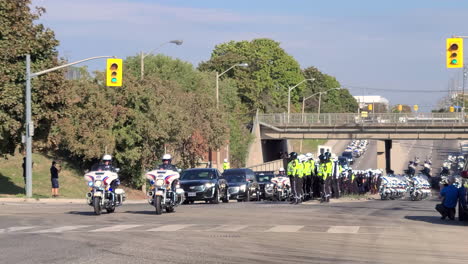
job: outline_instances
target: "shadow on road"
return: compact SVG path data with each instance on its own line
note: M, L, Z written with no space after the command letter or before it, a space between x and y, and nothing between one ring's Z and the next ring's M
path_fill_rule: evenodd
M95 216L97 215L93 212L95 211L83 211L85 212L77 211L71 211L67 213L69 214L80 215L91 216Z
M416 221L427 222L427 223L436 224L446 225L459 226L468 226L468 222L464 222L456 220L444 220L440 219L440 216L405 216L405 219Z
M153 215L157 214L155 212L155 210L146 210L144 211L126 211L123 213L136 214L152 215Z

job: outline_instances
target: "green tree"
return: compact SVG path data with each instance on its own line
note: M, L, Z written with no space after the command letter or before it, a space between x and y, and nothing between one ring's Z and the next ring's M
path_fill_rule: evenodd
M321 103L321 113L327 113L334 112L334 113L357 112L358 106L357 102L347 89L341 89L339 90L331 90L330 92L322 94ZM323 73L314 67L309 67L303 70L304 77L308 79L314 79L314 81L307 83L307 86L303 93L303 97L307 97L313 94L326 91L335 88L341 88L341 84L337 81L335 77ZM319 94L315 97L306 101L305 110L316 112L318 109Z
M59 43L55 38L53 31L46 28L36 20L45 12L45 8L36 8L34 12L30 8L30 0L0 0L0 49L2 53L0 59L0 154L13 153L15 149L21 142L21 136L24 132L24 102L25 80L25 55L30 53L32 62L31 71L35 72L59 65L56 48ZM36 127L35 138L35 148L46 146L49 131L52 124L59 117L60 109L65 105L64 96L67 90L63 89L64 81L63 72L58 71L33 79L32 83L33 115L33 120Z
M267 112L273 112L284 111L287 106L288 87L295 85L304 79L298 62L281 48L279 43L270 39L255 39L251 41L242 41L238 42L234 41L217 45L213 51L210 60L200 64L199 69L203 71L216 71L221 73L233 65L240 63L248 63L248 68L238 67L234 68L221 77L234 79L236 84L239 98L250 114L253 115L257 109ZM297 101L304 86L302 85L293 90L291 95L293 101Z

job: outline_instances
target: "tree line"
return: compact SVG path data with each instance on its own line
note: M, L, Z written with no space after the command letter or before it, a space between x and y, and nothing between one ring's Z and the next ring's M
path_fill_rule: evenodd
M140 78L140 59L139 55L127 57L124 61L123 87L105 87L105 72L98 71L91 73L84 67L80 68L80 79L68 81L65 77L66 70L54 72L32 79L33 117L36 131L34 137L34 151L54 154L71 161L83 168L98 160L106 150L113 155L120 165L122 178L135 186L140 186L143 171L154 166L167 149L177 157L178 164L182 167L194 167L204 158L209 150L215 150L226 143L230 143L230 160L233 166L244 166L248 147L251 140L249 125L255 112L286 112L288 88L307 78L315 78L314 82L306 82L292 91L292 112L301 111L301 98L320 91L340 87L340 83L332 76L323 73L313 66L302 70L297 61L283 50L278 42L270 39L255 39L251 41L232 41L216 45L209 60L201 63L196 67L190 63L161 55L150 55L145 58L145 78ZM21 148L21 138L24 128L25 54L31 54L33 72L53 67L65 63L59 56L57 49L59 43L51 29L46 28L37 21L44 12L43 8L32 9L29 0L8 1L0 0L0 47L3 51L0 60L0 154L5 157ZM358 105L347 89L332 91L322 96L321 112L356 112ZM220 106L216 108L215 87L215 72L222 72L237 63L247 63L249 67L235 67L222 76L220 82ZM316 111L319 103L311 98L306 105L306 111Z

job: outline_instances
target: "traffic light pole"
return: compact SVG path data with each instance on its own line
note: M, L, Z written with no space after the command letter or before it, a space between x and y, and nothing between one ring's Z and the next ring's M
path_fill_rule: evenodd
M114 56L102 56L92 57L78 61L70 63L55 67L35 73L31 73L31 69L30 65L31 63L30 54L26 54L26 85L25 104L26 118L25 122L26 138L26 162L25 166L26 182L26 197L32 197L32 138L34 134L34 126L32 120L32 116L31 89L31 78L54 71L63 68L77 64L83 62L96 59L107 58L114 58Z

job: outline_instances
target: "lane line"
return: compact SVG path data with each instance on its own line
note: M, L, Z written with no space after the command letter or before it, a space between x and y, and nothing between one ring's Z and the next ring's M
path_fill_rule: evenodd
M327 231L327 233L334 233L341 234L345 233L354 234L358 233L360 227L358 226L331 226Z
M6 232L12 232L21 231L34 228L38 226L16 226L14 227L10 227L6 229Z
M88 232L109 232L120 231L129 229L141 226L142 225L115 225L113 226L112 226L101 228L94 230Z
M230 232L234 232L239 231L243 229L248 227L248 225L222 225L224 226L217 227L213 229L207 230L209 231L213 231Z
M299 225L277 225L265 231L266 232L296 232L303 228L305 226Z
M63 232L70 231L82 228L89 227L89 225L78 225L74 226L65 226L54 228L42 230L30 232L31 233L59 233Z
M153 231L158 232L156 231L170 232L177 231L187 227L194 226L193 224L176 224L174 225L166 225L151 229L147 230L148 231Z

